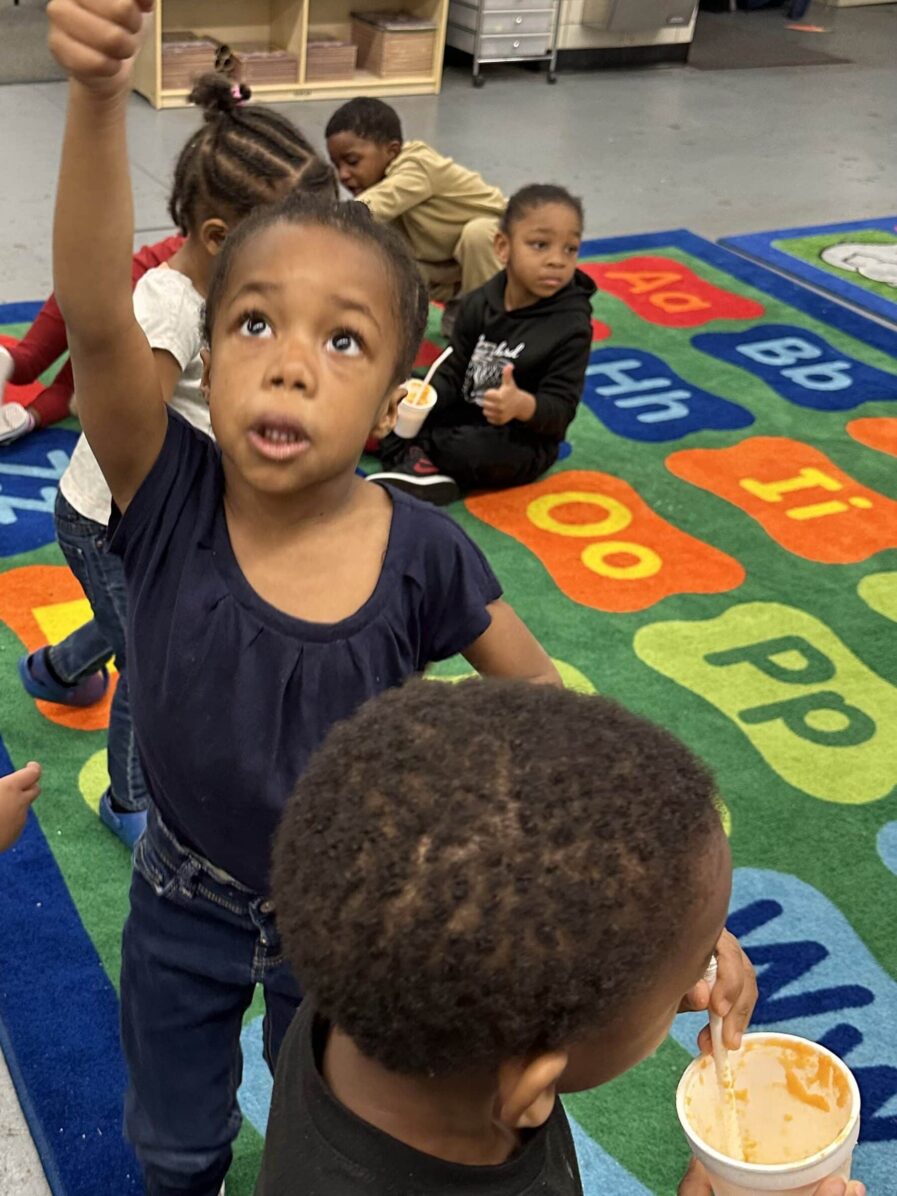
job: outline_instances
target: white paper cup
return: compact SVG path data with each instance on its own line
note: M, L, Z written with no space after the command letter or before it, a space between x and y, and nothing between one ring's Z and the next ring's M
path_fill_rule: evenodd
M406 396L399 402L395 431L398 436L407 439L412 439L418 435L428 415L436 404L437 396L435 389L430 385L424 387L421 379L409 379L403 385L407 392Z
M685 1070L677 1090L677 1114L692 1150L709 1172L714 1196L753 1196L760 1193L787 1193L791 1196L812 1196L821 1180L833 1176L849 1180L852 1155L859 1135L860 1095L855 1079L845 1064L827 1049L805 1039L778 1033L747 1034L739 1051L730 1053L742 1138L749 1161L733 1160L719 1148L726 1142L713 1058L705 1056L696 1060Z

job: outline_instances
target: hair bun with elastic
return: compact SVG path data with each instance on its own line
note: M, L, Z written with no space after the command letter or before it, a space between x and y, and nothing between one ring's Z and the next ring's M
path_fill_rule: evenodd
M232 81L223 74L209 72L195 79L187 100L202 109L206 120L213 120L222 115L228 116L233 114L238 107L249 98L251 93L248 87L240 85L238 92Z

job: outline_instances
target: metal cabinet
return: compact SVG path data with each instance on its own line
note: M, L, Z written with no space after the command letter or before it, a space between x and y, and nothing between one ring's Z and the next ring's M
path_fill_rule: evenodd
M475 87L481 87L485 81L480 69L482 64L515 61L545 61L548 65L548 83L555 83L560 0L451 0L446 37L447 44L470 55L472 59L472 82Z

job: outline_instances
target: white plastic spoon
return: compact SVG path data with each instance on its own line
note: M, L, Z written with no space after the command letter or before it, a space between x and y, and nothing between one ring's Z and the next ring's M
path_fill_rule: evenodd
M423 379L421 387L421 393L425 392L428 385L439 367L453 352L453 348L450 344L433 363Z
M713 1058L716 1074L722 1113L723 1128L727 1154L734 1159L744 1162L745 1156L737 1110L734 1079L729 1058L729 1052L723 1041L722 1017L709 1009L709 1018ZM717 960L714 955L704 977L712 993L717 977Z

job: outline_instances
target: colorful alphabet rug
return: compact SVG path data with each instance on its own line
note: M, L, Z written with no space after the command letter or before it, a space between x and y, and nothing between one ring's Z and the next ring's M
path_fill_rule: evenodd
M722 239L722 244L752 259L835 296L860 310L897 324L897 215L885 218L763 232Z
M555 658L568 685L608 694L675 731L715 768L737 868L730 923L755 962L762 990L754 1024L816 1038L846 1058L857 1076L865 1108L854 1172L875 1191L888 1192L897 1166L897 597L897 370L887 329L689 233L676 232L587 243L582 265L596 280L594 341L581 408L555 469L531 487L469 498L452 512L488 553L514 605ZM94 809L104 782L103 736L107 707L78 712L26 699L16 678L16 659L26 650L63 634L87 616L84 600L53 545L52 495L75 435L57 428L0 451L0 728L5 746L0 769L36 757L45 763L46 785L19 846L0 860L0 1034L54 1191L69 1196L141 1191L133 1157L121 1141L120 1104L124 1081L117 1040L118 939L126 905L128 854L98 823ZM653 1058L601 1090L568 1099L587 1196L673 1196L688 1155L675 1118L674 1093L702 1019L688 1014ZM228 1186L229 1196L250 1196L271 1087L261 1056L261 1006L255 1005L244 1023L243 1129ZM421 362L438 351L436 311ZM457 676L463 664L448 662L433 675Z

